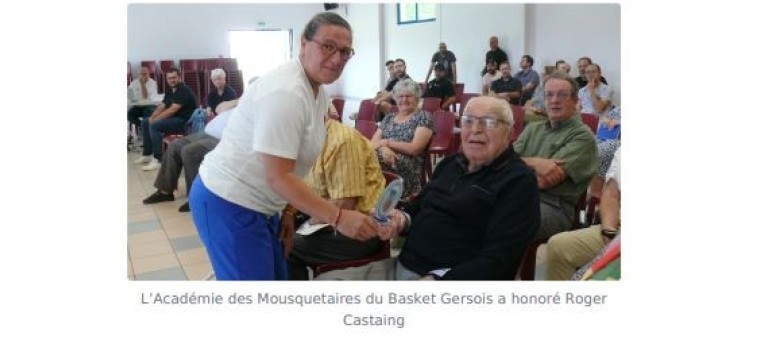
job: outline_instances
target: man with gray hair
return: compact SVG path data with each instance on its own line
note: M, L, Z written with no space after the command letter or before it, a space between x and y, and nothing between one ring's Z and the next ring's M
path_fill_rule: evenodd
M540 222L539 197L536 179L531 170L510 146L514 123L511 109L505 101L492 97L476 97L469 101L461 118L462 138L462 153L444 158L436 168L431 180L420 194L410 203L405 212L394 211L392 221L378 232L382 240L401 233L407 235L396 265L396 280L423 279L464 280L513 280L516 274L525 249L533 239Z

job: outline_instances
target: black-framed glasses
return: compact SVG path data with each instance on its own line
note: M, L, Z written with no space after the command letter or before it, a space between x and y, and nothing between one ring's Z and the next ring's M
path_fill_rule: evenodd
M479 117L465 114L460 117L461 126L469 128L475 125L476 123L483 126L487 129L492 130L497 128L499 122L505 122L504 120L489 116Z
M354 48L347 48L339 49L334 43L328 42L322 42L315 39L309 40L319 45L320 45L322 51L327 57L331 56L337 52L340 51L340 58L345 61L347 61L352 58L355 54Z

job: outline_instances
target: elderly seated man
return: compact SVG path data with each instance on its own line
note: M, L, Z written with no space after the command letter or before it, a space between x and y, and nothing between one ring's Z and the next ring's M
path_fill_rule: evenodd
M510 145L513 123L512 112L506 101L492 97L477 97L469 101L461 119L463 153L447 157L437 166L430 182L403 213L395 209L392 220L385 226L378 228L378 234L383 240L399 234L406 234L406 240L397 261L395 275L397 280L424 279L467 280L510 280L514 278L525 249L535 236L540 224L539 196L536 177Z

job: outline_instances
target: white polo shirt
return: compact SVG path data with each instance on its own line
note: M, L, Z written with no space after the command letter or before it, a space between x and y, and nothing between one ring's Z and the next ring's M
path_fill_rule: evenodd
M267 154L295 160L294 176L304 178L321 152L326 136L325 116L330 102L322 85L316 98L300 62L297 58L278 67L249 86L240 99L237 108L232 112L220 142L215 149L206 155L199 169L199 175L208 189L217 195L231 202L267 215L274 215L285 207L286 201L273 192L266 180L263 166L259 153Z

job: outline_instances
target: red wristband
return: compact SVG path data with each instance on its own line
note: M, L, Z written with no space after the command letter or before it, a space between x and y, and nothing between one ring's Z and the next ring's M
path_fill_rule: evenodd
M339 220L341 216L341 214L343 209L339 208L339 210L335 218L333 224L332 222L332 226L336 228L338 227Z

